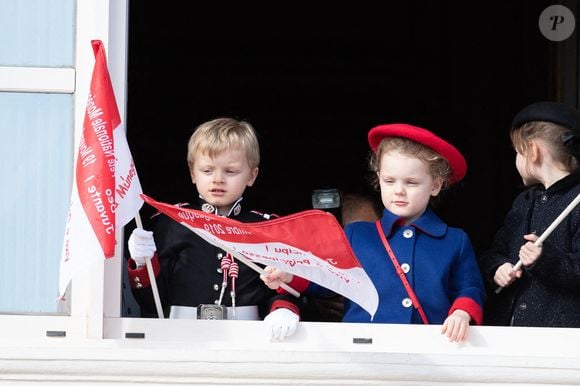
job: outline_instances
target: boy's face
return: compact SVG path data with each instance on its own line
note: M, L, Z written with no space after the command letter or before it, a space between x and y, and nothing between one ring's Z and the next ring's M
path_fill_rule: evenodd
M439 180L434 179L430 173L428 165L418 158L394 151L392 151L383 155L380 161L378 175L383 205L392 213L405 219L406 224L411 223L421 216L427 208L431 196L435 196L440 192L441 184Z
M217 207L219 214L227 214L233 203L243 195L246 187L253 185L258 174L258 168L250 168L245 153L240 150L232 150L223 152L212 158L206 153L199 152L195 154L195 159L191 174L192 181L196 186L199 193L205 201Z

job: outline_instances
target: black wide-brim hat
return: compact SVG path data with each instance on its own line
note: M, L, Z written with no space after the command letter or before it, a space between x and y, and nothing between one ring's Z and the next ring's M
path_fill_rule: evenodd
M467 165L465 159L459 150L449 143L426 129L406 124L398 123L393 124L386 124L377 126L371 129L368 134L368 141L372 151L376 153L378 147L382 140L387 137L402 137L412 140L432 149L448 161L453 173L449 180L450 185L458 182L465 177L467 170Z
M577 133L580 132L580 116L577 110L565 104L558 102L546 101L542 101L527 106L517 113L512 122L512 128L517 128L528 122L539 121L551 122L565 127L572 130Z

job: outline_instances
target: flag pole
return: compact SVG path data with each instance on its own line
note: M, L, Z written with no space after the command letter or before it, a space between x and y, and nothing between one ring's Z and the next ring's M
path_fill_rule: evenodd
M262 275L262 274L266 275L265 271L259 266L249 259L240 253L232 249L228 248L222 246L222 248L228 252L233 256L252 269ZM300 297L300 293L293 288L287 284L281 282L279 286L297 298ZM208 242L211 243L210 241L206 239L195 231L195 228L188 224L184 222L179 222L183 225L201 237Z
M260 267L250 260L238 252L233 250L228 249L229 253L230 253L236 258L246 265L262 275L266 275L265 271ZM286 283L281 282L279 286L297 298L300 297L300 293Z
M542 234L533 244L537 246L541 246L544 241L563 220L580 202L580 194L578 194L575 199L571 202ZM513 267L514 271L521 269L523 263L520 259ZM499 294L504 287L499 286L494 293Z
M161 304L155 276L150 257L145 259L147 271L149 276L152 290L157 311L159 318L163 320L164 316ZM143 227L139 212L136 213L135 220L138 228L143 229Z

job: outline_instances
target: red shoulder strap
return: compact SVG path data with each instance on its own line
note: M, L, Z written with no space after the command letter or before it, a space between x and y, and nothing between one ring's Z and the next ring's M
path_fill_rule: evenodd
M405 274L401 268L397 259L393 252L383 231L379 220L377 220L376 225L379 235L384 246L387 252L388 253L397 273L402 282L404 287L408 294L414 306L417 310L424 324L429 324L428 320L416 295L407 279Z

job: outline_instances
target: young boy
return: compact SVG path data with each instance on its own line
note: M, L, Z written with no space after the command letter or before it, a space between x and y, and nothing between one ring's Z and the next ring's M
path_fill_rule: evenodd
M466 233L462 229L450 227L441 220L429 206L431 199L439 195L442 189L461 180L466 175L466 161L457 149L428 130L405 124L389 124L375 127L367 134L372 151L371 168L375 175L384 208L382 218L375 222L359 221L346 225L345 232L359 261L373 282L379 294L379 307L372 321L369 314L355 302L345 299L343 322L442 324L441 333L453 342L461 342L467 338L469 324L481 324L485 293L483 283L471 243ZM304 279L267 267L262 279L271 288L277 288L281 282L288 283L298 291L309 285L308 291L321 291L320 287L312 283L304 283Z
M188 311L187 307L199 307L203 305L228 305L228 318L233 318L232 303L235 307L236 319L254 319L266 317L268 331L273 340L281 340L293 332L299 322L298 309L289 295L281 296L264 285L255 271L234 259L224 251L208 243L184 226L164 215L160 214L155 216L156 223L153 232L137 228L132 233L128 241L130 256L128 271L133 294L140 306L143 318L157 316L154 299L145 265L147 259L152 259L164 315L176 316ZM187 159L192 181L199 194L199 205L184 205L191 208L245 222L265 221L270 216L243 209L242 198L245 189L253 185L258 175L260 158L258 141L254 130L250 123L229 118L219 118L204 123L197 127L189 141ZM229 292L236 287L235 293Z

